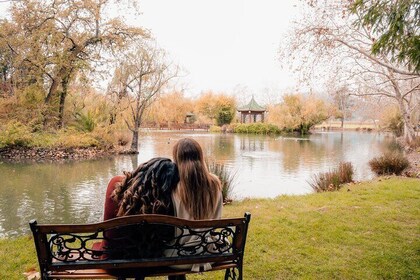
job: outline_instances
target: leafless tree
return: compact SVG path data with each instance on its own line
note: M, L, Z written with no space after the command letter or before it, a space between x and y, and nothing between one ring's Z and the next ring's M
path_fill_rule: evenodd
M372 55L370 51L376 35L373 31L363 27L358 27L353 24L356 15L348 14L346 1L313 1L306 9L306 13L295 27L293 34L289 41L288 47L280 52L281 58L287 63L292 64L295 71L301 71L305 76L322 71L325 76L327 71L336 71L340 69L340 75L346 79L346 85L351 91L353 95L361 97L366 96L375 97L381 99L385 98L398 105L404 124L404 137L407 142L411 142L415 136L415 124L413 119L417 119L420 111L420 76L401 64L394 62L384 55Z
M138 152L138 140L140 127L143 121L143 117L147 109L155 100L158 95L169 83L173 79L178 76L178 67L168 62L165 51L157 47L153 40L141 40L132 51L125 54L122 62L117 72L118 73L117 82L120 93L125 95L128 100L129 118L125 119L127 126L132 133L131 151Z

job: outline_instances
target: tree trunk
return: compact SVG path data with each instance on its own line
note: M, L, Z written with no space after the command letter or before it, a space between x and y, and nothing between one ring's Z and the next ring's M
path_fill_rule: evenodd
M60 108L56 105L61 103L62 96L59 93L59 86L63 81L66 71L65 67L61 67L57 74L53 79L47 95L44 101L45 105L47 105L48 110L44 113L44 120L43 122L44 126L50 123L56 125L59 121ZM54 123L54 119L56 120Z
M406 142L406 143L410 143L414 140L415 136L415 131L413 126L412 125L409 114L405 109L401 109L404 123L404 138Z
M134 128L132 131L133 136L132 134L131 150L132 151L138 152L138 138L139 132L138 128Z
M14 86L15 88L14 84L14 81L13 76L11 76L9 84L9 95L10 97L14 96Z
M70 73L69 73L63 77L62 82L62 90L60 94L59 107L59 112L57 125L59 129L63 127L63 125L64 108L65 100L67 95L68 85L70 78Z
M61 83L65 73L65 69L63 66L58 72L56 76L52 81L52 82L47 95L45 99L45 104L47 104L47 105L51 103L54 96L57 96L58 88L59 84Z
M404 139L407 143L411 143L415 137L415 133L414 126L411 120L409 110L407 107L409 106L404 99L401 93L400 88L398 84L395 79L394 74L390 69L389 72L390 80L394 89L396 98L398 103L400 112L404 123Z
M131 155L132 169L133 170L137 169L138 165L138 156L137 154L135 155Z
M115 124L116 120L116 115L117 115L115 111L116 110L112 110L109 115L109 124L111 125Z

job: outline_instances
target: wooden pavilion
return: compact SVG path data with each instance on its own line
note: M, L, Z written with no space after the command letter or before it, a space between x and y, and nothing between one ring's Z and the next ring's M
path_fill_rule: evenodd
M255 101L254 97L252 97L251 101L246 105L237 109L238 112L240 113L241 123L249 123L264 122L264 118L266 110L265 108L261 106Z

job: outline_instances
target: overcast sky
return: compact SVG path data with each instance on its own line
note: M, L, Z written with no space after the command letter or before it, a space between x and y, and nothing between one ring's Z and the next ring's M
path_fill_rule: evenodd
M212 0L208 1L184 0L169 1L159 0L143 0L140 7L142 14L138 19L139 24L151 29L161 46L170 52L171 56L190 73L185 80L189 86L187 90L190 94L196 94L205 90L232 92L238 85L249 88L249 93L257 96L263 93L265 88L281 90L294 85L293 79L286 69L281 69L277 53L282 39L289 28L297 9L294 5L297 1L288 0L284 1L274 0Z
M184 68L189 74L180 81L186 88L186 95L195 96L206 90L220 91L231 93L239 88L248 88L248 94L262 97L267 90L281 92L293 87L295 83L293 76L285 69L281 69L277 52L284 37L298 11L296 6L298 0L182 0L141 0L139 7L141 15L123 15L130 24L137 25L150 29L161 47L168 51L172 59ZM4 14L8 4L0 2L0 13Z

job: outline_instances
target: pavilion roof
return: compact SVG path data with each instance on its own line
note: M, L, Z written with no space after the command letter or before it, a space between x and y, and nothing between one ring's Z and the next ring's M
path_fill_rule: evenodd
M255 101L254 97L252 97L251 101L246 105L238 108L237 110L240 111L254 111L265 112L266 110L265 108L261 106Z

